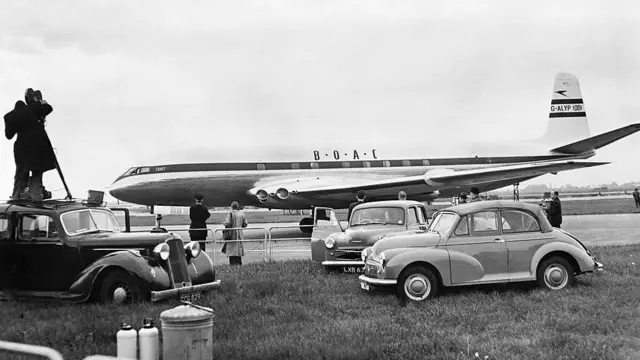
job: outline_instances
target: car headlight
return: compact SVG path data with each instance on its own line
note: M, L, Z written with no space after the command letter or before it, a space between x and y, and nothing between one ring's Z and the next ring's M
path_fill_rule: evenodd
M194 258L195 258L200 254L201 250L199 243L199 242L195 241L191 241L191 242L185 244L184 247L187 257Z
M361 253L361 258L363 262L367 260L366 259L368 255L368 251L366 250L369 250L365 248Z
M335 239L331 238L333 237L328 237L330 238L325 239L325 246L329 249L333 248L335 244Z
M387 266L386 265L386 261L387 262L386 256L384 252L381 252L378 257L380 261L381 262L383 267Z
M167 260L169 257L170 249L168 244L164 243L155 246L153 250L154 254L158 257L163 260Z

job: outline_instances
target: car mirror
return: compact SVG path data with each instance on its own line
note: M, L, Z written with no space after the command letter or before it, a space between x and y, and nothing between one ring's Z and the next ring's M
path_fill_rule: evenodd
M58 237L58 233L59 232L55 231L50 235L53 237Z

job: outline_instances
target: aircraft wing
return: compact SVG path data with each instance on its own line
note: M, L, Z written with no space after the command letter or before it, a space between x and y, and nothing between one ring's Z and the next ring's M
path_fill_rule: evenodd
M572 161L558 161L501 166L478 169L457 171L449 169L436 169L427 172L423 175L378 179L363 178L351 179L331 177L317 177L306 179L297 179L270 184L270 193L274 193L277 188L286 189L290 194L303 197L311 197L318 195L334 193L353 192L360 190L370 190L383 188L422 185L433 187L436 191L439 187L462 186L470 186L489 182L513 179L531 178L550 173L609 164L606 162Z

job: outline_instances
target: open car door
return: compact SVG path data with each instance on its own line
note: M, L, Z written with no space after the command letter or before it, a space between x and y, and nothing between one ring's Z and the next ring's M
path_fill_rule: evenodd
M130 214L128 209L124 208L109 208L113 213L119 226L123 229L124 229L123 232L129 232L131 231L130 224Z
M328 236L333 233L339 232L343 232L344 230L338 220L334 209L325 207L314 207L314 215L313 217L314 221L312 234L312 238L324 239Z

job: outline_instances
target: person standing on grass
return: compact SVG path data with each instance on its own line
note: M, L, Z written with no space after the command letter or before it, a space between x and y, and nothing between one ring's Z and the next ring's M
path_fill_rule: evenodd
M633 193L633 197L635 201L636 208L640 208L640 193L638 189L639 188L635 188L634 192Z
M207 229L206 220L210 217L210 213L206 206L203 204L203 200L204 196L200 194L196 194L195 197L196 204L190 207L190 221L191 219L190 229L197 229L195 230L189 230L190 239L193 241L198 241L200 245L201 250L204 251L206 250L205 246L208 233Z
M234 201L231 205L231 212L228 213L223 223L224 227L233 229L234 230L229 230L231 234L231 238L224 244L224 253L228 256L230 265L242 265L242 256L244 256L244 251L242 241L244 238L242 229L248 226L245 213L239 210L240 207L238 202Z
M552 199L549 203L548 208L548 219L550 223L553 227L560 228L562 221L562 216L561 203L559 198L559 194L556 190L553 194Z

